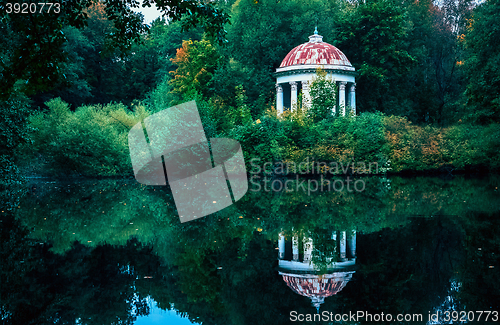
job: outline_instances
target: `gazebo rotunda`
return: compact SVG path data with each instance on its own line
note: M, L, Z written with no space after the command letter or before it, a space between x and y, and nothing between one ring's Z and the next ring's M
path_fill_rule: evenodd
M293 110L297 103L298 95L302 90L303 107L310 107L311 99L309 88L318 68L321 68L327 72L327 77L335 81L338 87L337 102L341 115L346 115L346 108L351 108L356 115L355 90L355 78L356 74L355 69L351 64L343 52L334 46L322 41L323 37L319 35L316 28L313 35L309 36L309 42L300 45L291 50L281 63L275 74L277 79L276 84L277 97L276 100L276 107L279 115L286 108Z
M318 313L321 305L327 297L335 295L341 291L352 278L355 272L356 254L356 231L332 231L331 238L335 246L335 252L322 252L317 249L312 238L306 237L302 238L303 254L299 250L300 243L298 235L289 236L287 241L284 232L280 233L278 238L279 262L278 271L289 288L298 294L310 298L312 305L316 308ZM318 264L317 266L313 261L313 255L326 257L323 270Z

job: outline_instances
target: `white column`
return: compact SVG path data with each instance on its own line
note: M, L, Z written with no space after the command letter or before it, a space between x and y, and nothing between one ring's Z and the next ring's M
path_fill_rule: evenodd
M337 231L333 231L331 237L331 238L334 243L334 250L335 256L338 250L337 247ZM337 258L335 257L333 257L328 259L328 263L335 262L337 262Z
M346 233L347 232L344 231L340 232L340 261L342 261L342 262L346 260Z
M292 241L292 249L293 261L299 261L299 245L298 236L293 236Z
M278 242L279 254L279 258L280 260L284 259L285 255L285 238L282 232L281 234L280 232Z
M340 82L339 85L339 105L340 111L339 111L342 116L345 116L345 108L346 104L345 99L345 89L347 82Z
M294 111L295 107L296 109L297 101L297 82L293 81L289 83L291 87L291 111Z
M355 91L356 83L352 83L350 89L350 105L354 115L356 115L356 106Z
M283 89L281 85L277 84L276 85L276 90L277 94L276 107L278 115L281 115L283 112Z
M356 232L357 231L353 230L350 235L349 238L349 243L348 241L350 254L350 259L352 259L356 258Z
M306 238L304 241L304 262L310 262L312 257L313 246L313 242L311 238Z
M309 85L309 81L302 81L302 87L303 99L302 97L303 102L303 104L302 102L304 108L310 108L311 103L310 90Z

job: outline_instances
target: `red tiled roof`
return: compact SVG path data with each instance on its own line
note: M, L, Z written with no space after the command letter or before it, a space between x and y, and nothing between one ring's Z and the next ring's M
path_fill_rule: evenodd
M296 47L290 51L280 65L280 68L295 65L331 65L352 66L345 54L333 45L323 42L307 42Z
M345 279L333 278L324 278L312 277L308 278L302 277L297 277L289 275L282 274L283 279L290 288L296 293L310 298L315 297L328 297L334 295L343 289L347 283L347 281L342 281Z

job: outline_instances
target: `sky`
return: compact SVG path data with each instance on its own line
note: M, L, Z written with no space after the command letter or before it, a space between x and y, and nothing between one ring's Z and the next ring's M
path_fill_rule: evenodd
M162 310L156 307L151 310L149 316L144 316L138 317L134 324L135 325L162 325L166 324L171 325L194 325L188 319L180 316L174 311L168 311Z
M133 11L137 12L141 12L144 16L144 22L148 24L149 24L157 18L161 16L161 12L157 10L157 8L153 5L150 7L142 8L142 0L139 0L141 8L132 8Z
M158 307L156 302L152 298L148 297L147 300L150 307L150 314L147 316L143 316L137 317L137 319L134 323L134 325L166 325L164 324L173 325L192 325L197 323L193 323L186 318L179 315L176 310L164 310Z

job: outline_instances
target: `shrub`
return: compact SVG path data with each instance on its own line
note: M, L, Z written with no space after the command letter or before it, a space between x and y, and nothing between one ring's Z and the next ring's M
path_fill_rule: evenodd
M301 130L303 137L295 140L300 144L300 150L291 154L290 157L296 164L309 162L310 164L319 162L341 164L344 166L350 165L349 170L353 172L363 173L367 172L371 163L375 163L380 167L385 166L387 160L385 152L386 150L386 141L384 135L384 127L382 122L383 116L380 114L366 113L359 116L350 116L325 119L316 124L304 126Z
M22 181L23 178L17 166L22 155L18 151L20 145L24 144L28 145L31 141L29 136L30 130L27 120L29 113L30 104L28 99L22 94L14 93L6 100L0 101L0 113L2 117L2 123L0 123L0 189Z
M447 128L443 139L444 145L443 152L451 164L458 169L465 169L471 167L479 168L500 169L500 154L498 148L500 148L500 124L492 124L484 126L466 124L459 124L454 126Z
M30 120L31 125L35 128L33 135L34 144L32 149L47 161L48 171L57 174L73 174L85 176L106 176L129 175L131 171L127 135L131 127L148 115L143 106L135 105L133 113L121 104L109 104L105 106L96 105L79 107L75 112L71 112L68 105L59 98L47 102L48 112L34 115Z
M286 158L287 152L294 151L291 147L293 143L286 135L284 126L277 118L269 115L265 115L253 123L237 126L228 133L228 137L232 138L240 142L242 146L245 158L248 161L254 158L261 159L261 163L268 162L280 161Z
M394 172L407 171L421 171L437 169L449 163L446 156L443 151L443 133L442 129L430 126L423 127L414 125L404 117L394 116L389 116L384 119L385 135L389 145L388 154Z

